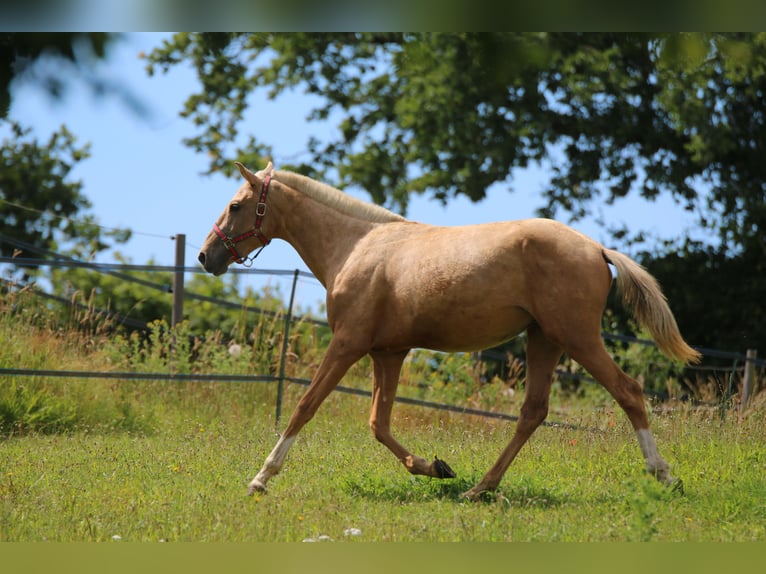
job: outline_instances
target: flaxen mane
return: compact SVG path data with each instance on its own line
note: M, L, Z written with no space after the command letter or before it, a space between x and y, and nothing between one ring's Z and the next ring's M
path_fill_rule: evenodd
M335 188L302 175L287 171L277 170L272 173L275 179L309 196L317 201L353 217L379 223L398 221L405 221L405 218L382 207L354 198Z

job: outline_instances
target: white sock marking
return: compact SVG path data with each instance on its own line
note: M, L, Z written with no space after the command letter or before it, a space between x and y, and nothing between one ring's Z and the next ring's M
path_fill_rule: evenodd
M641 429L636 432L640 447L646 463L647 470L655 475L661 480L667 482L672 480L669 473L669 466L665 460L659 455L653 435L649 429Z
M266 459L263 466L251 483L251 487L255 486L259 489L265 489L265 486L269 479L276 475L280 471L287 453L294 442L295 442L296 436L286 438L282 435L273 449Z

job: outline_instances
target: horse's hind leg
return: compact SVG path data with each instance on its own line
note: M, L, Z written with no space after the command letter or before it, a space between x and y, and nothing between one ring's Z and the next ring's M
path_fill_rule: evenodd
M483 492L496 489L508 467L527 440L548 415L548 402L553 372L562 354L562 348L545 338L538 324L534 323L527 328L528 338L526 352L527 362L526 395L513 437L494 465L475 486L462 495L474 500Z
M581 365L601 384L607 389L627 415L635 431L646 465L647 470L662 482L674 485L675 488L682 488L681 482L670 475L669 465L660 455L649 426L642 389L638 382L623 372L608 354L599 335L591 337L580 337L572 348L566 347L567 354Z
M401 352L371 352L374 368L374 378L370 427L376 439L387 447L404 465L410 473L430 476L438 478L452 478L456 475L445 462L438 459L431 462L412 454L393 437L390 426L391 414L395 398L402 364L408 351Z

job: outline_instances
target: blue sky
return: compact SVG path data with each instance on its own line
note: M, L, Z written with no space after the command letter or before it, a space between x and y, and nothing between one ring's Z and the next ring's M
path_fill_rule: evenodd
M195 265L197 251L212 224L240 183L220 176L201 176L206 160L182 144L182 139L195 133L192 124L178 115L186 98L197 88L196 76L189 66L149 78L139 54L159 46L165 34L130 34L113 48L107 61L101 64L102 74L124 83L151 109L149 119L139 117L116 98L96 99L85 86L74 83L61 101L54 101L36 87L22 84L15 86L10 118L34 129L41 141L64 123L77 136L79 144L90 143L92 156L80 164L71 176L83 182L83 191L93 204L92 210L101 225L108 227L128 227L135 232L130 242L117 248L134 263L145 263L151 259L160 264L173 265L175 247L170 237L182 232L187 236L186 265ZM540 191L548 176L538 168L513 173L514 193L501 184L491 187L485 200L476 204L462 198L451 200L447 207L426 198L413 197L407 217L435 225L458 225L532 217L543 202ZM253 102L253 107L240 131L256 130L262 140L273 145L275 165L304 153L308 135L329 136L335 127L305 121L312 100L297 91L270 102L263 96ZM679 229L693 231L693 217L664 196L654 204L631 198L615 206L597 205L595 211L611 225L626 224L631 230L646 229L661 237L680 236ZM308 269L289 245L277 240L261 253L256 266L263 269ZM301 280L296 302L304 308L324 299L324 291L316 281ZM242 278L242 284L261 288L264 284L279 285L283 294L289 294L288 280L261 276ZM584 233L608 243L608 236L591 218L572 225ZM108 251L97 256L99 262L114 262L114 254ZM362 190L352 190L353 195L368 199ZM248 166L257 170L264 166Z

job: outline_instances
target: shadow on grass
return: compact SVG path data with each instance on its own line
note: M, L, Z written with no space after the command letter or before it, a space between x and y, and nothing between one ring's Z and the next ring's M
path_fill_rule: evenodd
M401 502L427 502L437 500L443 500L461 503L475 503L466 499L461 496L480 480L481 476L440 480L426 477L405 477L393 480L367 475L346 478L343 484L343 490L350 495L376 501ZM529 507L550 508L559 506L567 502L569 495L527 479L521 479L516 483L503 486L496 491L484 493L475 504L504 504L515 507Z

